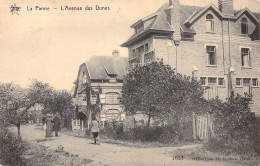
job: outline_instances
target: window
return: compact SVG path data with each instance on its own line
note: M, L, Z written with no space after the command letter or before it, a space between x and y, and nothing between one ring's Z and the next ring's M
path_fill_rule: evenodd
M210 14L209 13L206 17L206 32L214 32L214 19L212 15Z
M144 26L142 22L141 25L140 23L137 27L136 25L135 32L138 33L144 30Z
M116 83L116 81L117 81L115 77L110 77L109 82L112 83Z
M105 96L106 104L119 104L119 99L118 98L119 94L114 92L109 92L108 94L107 92Z
M148 52L149 48L148 47L148 43L146 43L144 47L145 47L145 52Z
M132 57L135 58L136 58L135 48L134 50L133 48L132 53Z
M208 84L216 84L216 78L209 77L208 80Z
M241 21L241 34L248 34L248 22L246 18L242 18Z
M224 86L224 78L218 78L218 85L223 86Z
M241 86L241 78L236 78L236 86Z
M244 93L246 97L250 97L252 94L251 82L251 78L243 78L243 93Z
M258 85L258 79L254 78L252 80L252 86L257 87Z
M250 85L250 80L252 79L248 78L244 78L243 80L243 84L244 86L249 85Z
M217 65L216 60L216 47L214 46L208 46L207 45L206 50L208 54L208 65Z
M144 52L144 45L141 46L137 48L138 53L140 53Z
M250 67L251 66L250 53L250 49L248 48L241 48L241 58L242 66L246 67Z
M86 101L86 96L84 95L82 100L85 101Z
M91 104L96 104L97 100L97 95L95 93L91 93Z
M201 85L206 85L206 77L201 77L200 79Z

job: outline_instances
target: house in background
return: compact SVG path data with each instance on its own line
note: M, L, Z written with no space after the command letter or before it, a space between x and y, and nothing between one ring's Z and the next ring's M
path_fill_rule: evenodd
M251 107L253 111L260 115L260 90L258 82L260 78L260 54L259 27L259 14L254 14L246 7L236 12L233 7L233 0L218 0L218 8L212 3L205 7L185 6L179 4L179 0L170 0L154 13L137 21L130 27L134 29L134 34L125 42L121 46L128 48L128 60L130 65L126 68L129 70L133 68L163 57L164 63L171 65L179 73L190 76L197 77L205 88L204 96L207 100L217 97L224 100L229 97L232 91L247 97L251 100Z
M119 53L116 49L112 54L112 56L95 56L86 62L80 65L78 72L77 80L75 81L75 85L74 96L76 100L76 107L78 116L78 120L75 121L75 123L80 123L81 129L85 125L89 124L91 120L91 115L93 111L91 106L95 105L99 99L99 106L101 109L100 115L98 116L104 125L104 121L122 121L125 116L123 109L119 102L122 88L123 84L123 80L125 73L125 68L128 64L128 58L124 57L120 57Z

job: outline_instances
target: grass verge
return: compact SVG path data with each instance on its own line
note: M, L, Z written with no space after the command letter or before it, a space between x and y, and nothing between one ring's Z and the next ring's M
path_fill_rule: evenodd
M24 140L25 146L26 146L26 150L23 156L24 162L25 160L26 165L35 166L33 165L42 166L64 166L79 165L79 166L83 165L87 165L87 164L92 162L92 160L85 158L81 158L77 155L70 154L69 152L65 152L62 148L58 148L57 150L51 150L46 148L46 147L39 145L35 142Z

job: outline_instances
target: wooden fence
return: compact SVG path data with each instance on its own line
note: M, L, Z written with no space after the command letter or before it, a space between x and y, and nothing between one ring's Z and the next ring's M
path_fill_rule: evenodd
M199 139L204 140L209 138L214 137L214 120L213 116L207 113L208 114L200 115L196 115L198 114L193 113L193 138L195 139Z

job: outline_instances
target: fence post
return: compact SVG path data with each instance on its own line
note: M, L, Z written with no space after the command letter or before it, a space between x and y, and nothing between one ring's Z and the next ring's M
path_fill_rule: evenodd
M82 128L82 133L84 130L84 121L82 119L82 124L81 122Z
M207 129L206 130L207 134L206 135L208 136L206 136L208 140L209 136L209 115L207 111L206 115L207 119L207 123L206 126L207 124Z
M195 114L196 113L192 112L193 118L193 138L196 139L196 133L197 135L196 128L196 121Z
M71 122L72 130L74 130L74 125L73 118Z

